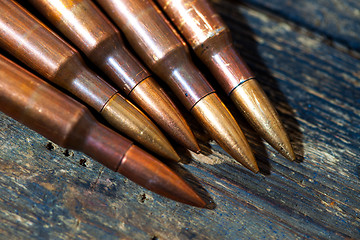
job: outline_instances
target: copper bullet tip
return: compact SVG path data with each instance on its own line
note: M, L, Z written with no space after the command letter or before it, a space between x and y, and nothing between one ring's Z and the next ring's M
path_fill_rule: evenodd
M81 151L114 171L119 172L135 182L163 196L194 206L205 207L205 203L191 187L169 168L154 157L137 147L130 141L96 121L87 108L45 82L0 55L0 110L11 117L20 121L25 125L63 147Z
M218 144L236 160L255 173L259 172L259 169L249 145L239 126L231 114L215 93L211 93L202 99L195 105L191 111L195 115Z
M250 79L234 89L230 95L231 98L239 108L254 128L265 140L285 157L291 161L295 160L295 155L291 145L289 139L276 111L263 91L255 79Z
M117 171L136 183L158 194L183 203L194 206L203 208L207 205L200 197L189 185L167 166L149 154L134 145L132 145L125 155Z
M190 128L180 112L152 77L148 77L137 85L130 94L131 98L140 105L145 112L147 112L152 119L174 139L179 143L185 147L196 153L200 152L199 146Z
M138 108L118 94L115 94L106 104L101 111L101 115L113 126L123 133L130 137L137 142L141 144L153 152L158 154L163 157L170 159L177 162L180 161L180 157L163 134L150 119L147 118Z

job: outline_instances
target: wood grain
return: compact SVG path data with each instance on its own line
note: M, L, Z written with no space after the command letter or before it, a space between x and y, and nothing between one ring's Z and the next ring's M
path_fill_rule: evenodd
M309 0L304 0L300 1L294 0L274 0L270 1L264 0L244 0L237 2L245 3L263 10L271 12L276 15L293 22L300 26L305 27L312 31L322 34L330 41L334 41L345 45L351 49L360 50L360 2L356 0L348 0L344 1L338 0L319 0L315 1Z
M265 11L233 1L214 1L215 7L231 29L236 46L256 74L257 78L276 107L290 136L298 158L298 162L290 162L282 157L267 144L261 141L220 91L221 96L239 121L244 130L259 163L261 174L255 175L243 168L210 139L191 117L186 114L204 151L204 155L188 154L179 148L181 154L190 163L171 166L200 192L204 198L213 203L213 209L197 209L157 196L107 169L81 153L58 147L5 115L0 113L0 223L0 238L7 239L212 239L360 239L360 233L360 133L360 60L328 44L323 35L305 28L290 20ZM344 21L336 21L337 29L343 28ZM323 9L323 1L317 1L317 9ZM353 1L343 1L345 5Z

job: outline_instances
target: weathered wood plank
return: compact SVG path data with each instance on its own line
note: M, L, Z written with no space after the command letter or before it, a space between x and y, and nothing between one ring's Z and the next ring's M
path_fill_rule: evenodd
M263 9L264 9L293 22L300 26L306 27L311 30L324 35L330 40L344 44L350 48L359 51L360 49L360 2L356 0L319 0L315 1L309 0L304 0L300 1L294 0L274 0L270 1L264 0L245 0L237 2L245 3Z
M242 125L259 162L262 174L255 175L246 170L233 160L202 131L198 129L198 124L186 113L206 154L182 154L190 163L172 167L202 193L204 197L216 205L214 209L198 209L165 199L143 189L78 152L70 151L54 145L52 150L47 140L0 113L0 226L1 238L58 239L157 239L272 239L335 239L360 238L360 220L359 216L360 196L360 107L360 61L326 44L323 36L299 28L283 19L234 2L222 1L214 5L232 30L236 46L240 50L278 110L291 138L300 162L290 162L282 157L267 144L260 141L255 134L236 111L234 106L222 96Z

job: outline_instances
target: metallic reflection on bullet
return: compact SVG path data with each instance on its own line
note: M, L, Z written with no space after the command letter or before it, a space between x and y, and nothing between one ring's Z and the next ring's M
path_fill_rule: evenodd
M199 147L191 130L179 111L165 93L140 63L125 47L119 32L113 25L91 1L87 0L76 1L72 0L28 0L73 43L82 51L122 90L144 110L156 122L173 138L186 147L196 152L200 151Z
M107 120L113 123L120 120L116 125L119 131L128 133L128 136L137 141L151 150L153 149L160 155L176 161L180 160L175 151L158 128L141 112L137 109L129 102L119 95L115 89L86 67L79 53L42 24L19 5L12 1L0 0L0 11L7 14L0 14L0 47L7 51L44 77L70 92L86 103L97 111L101 113L106 103L111 99L112 105L118 108L112 107L113 114ZM137 131L128 131L132 129L143 129L141 138ZM120 109L123 111L116 113L114 111ZM172 148L171 155L167 154ZM135 123L139 126L134 128Z
M166 20L159 10L152 2L141 0L102 0L98 2L105 10L124 33L127 38L134 49L151 70L167 83L188 110L192 112L215 140L239 162L245 162L247 167L256 173L257 165L251 151L241 131L233 117L217 97L213 89L192 62L186 44ZM237 131L227 131L227 123ZM209 101L208 99L215 99L218 101ZM201 114L209 114L206 116L201 116Z
M117 171L122 174L126 173L126 177L143 186L161 195L180 202L195 206L204 208L206 204L195 192L194 190L165 165L159 161L152 161L153 157L135 146L130 148L126 155L124 157L120 166Z
M130 103L128 102L118 94L116 94L107 102L101 111L101 115L113 126L118 129L122 129L125 134L130 136L134 133L136 133L135 140L146 143L145 147L151 148L151 150L165 157L167 157L175 161L179 161L180 158L168 142L168 140L162 135L157 134L158 129L149 121L146 122L138 118L139 111L134 105L128 106ZM147 144L155 142L157 144ZM133 119L130 123L129 119Z
M247 141L239 126L238 126L230 113L220 100L214 92L204 98L195 105L191 111L197 118L202 119L203 124L206 124L204 128L213 133L212 135L218 142L220 146L238 161L256 174L259 170Z
M156 193L174 200L199 207L205 207L205 203L192 188L188 185L176 174L164 164L136 146L130 141L96 121L87 108L45 82L16 65L0 55L0 111L17 120L60 146L81 151L88 155L112 170L119 172L136 183Z
M257 132L277 150L290 160L294 160L295 156L288 137L280 121L275 109L257 83L253 74L240 56L236 51L233 45L229 30L220 17L211 7L209 3L205 0L156 0L191 46L197 55L207 66L218 81L225 91L244 114Z
M247 81L238 87L231 93L230 97L240 108L242 112L247 119L252 119L251 123L260 135L265 139L278 151L287 158L291 160L295 160L295 155L292 149L291 145L284 129L280 121L277 113L270 103L268 99L256 80L252 79Z
M199 153L200 149L190 128L187 124L180 124L185 122L182 115L166 94L162 91L156 92L157 85L153 84L153 78L149 77L138 84L133 90L130 95L134 101L138 102L151 103L149 104L144 104L142 107L146 112L153 111L157 113L152 118L162 118L155 122L160 121L164 123L162 127L167 132L172 135L176 135L176 139L189 149L194 152Z

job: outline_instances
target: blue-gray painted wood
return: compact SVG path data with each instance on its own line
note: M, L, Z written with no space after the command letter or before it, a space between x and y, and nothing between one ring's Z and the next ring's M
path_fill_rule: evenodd
M189 114L185 114L201 143L204 154L186 154L179 148L181 154L190 163L171 166L214 205L214 209L198 209L163 198L140 187L104 167L81 153L58 147L0 112L0 239L305 239L360 239L360 233L360 90L360 61L342 51L327 44L322 35L299 28L295 24L248 6L239 5L233 1L216 1L215 6L231 29L236 46L256 74L259 81L277 109L293 143L299 162L290 162L257 137L224 94L219 93L239 121L254 151L262 173L255 175L243 168L210 139Z
M357 0L315 0L317 1L309 0L270 0L243 0L236 3L245 3L258 8L268 11L293 22L300 26L306 27L311 30L325 35L329 41L334 41L343 44L352 49L360 51L360 2Z

